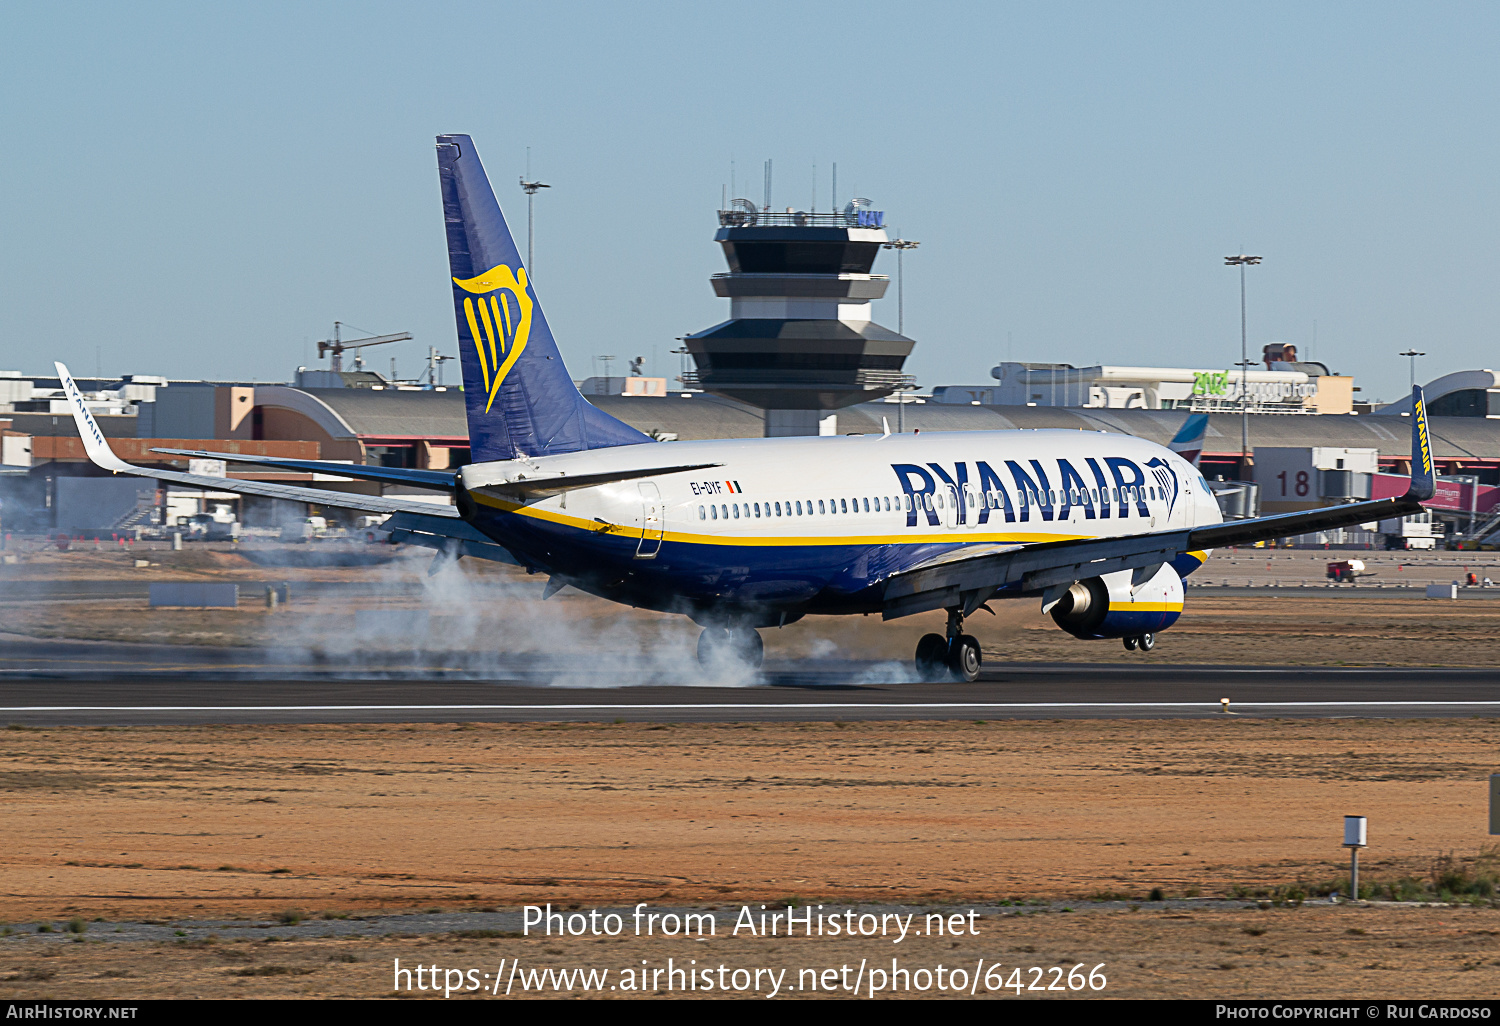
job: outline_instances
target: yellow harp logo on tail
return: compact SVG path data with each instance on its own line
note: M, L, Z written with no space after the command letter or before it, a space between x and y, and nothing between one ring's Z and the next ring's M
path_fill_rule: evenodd
M527 345L531 326L534 303L527 290L528 278L524 267L513 271L507 264L497 266L471 279L452 279L456 285L474 295L463 297L464 312L479 359L487 394L486 413L490 409L500 386Z

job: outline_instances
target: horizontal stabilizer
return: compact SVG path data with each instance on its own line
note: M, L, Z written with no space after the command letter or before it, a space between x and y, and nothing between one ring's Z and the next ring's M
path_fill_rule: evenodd
M671 474L717 468L723 464L711 463L630 469L581 475L550 474L524 466L516 473L516 463L509 463L506 469L497 471L494 465L474 465L463 469L463 485L471 490L482 490L501 495L508 495L529 501L579 489Z
M465 521L444 517L434 517L425 513L399 512L386 521L382 528L390 532L391 543L412 544L431 548L453 558L466 555L489 560L519 565L519 560L506 549Z

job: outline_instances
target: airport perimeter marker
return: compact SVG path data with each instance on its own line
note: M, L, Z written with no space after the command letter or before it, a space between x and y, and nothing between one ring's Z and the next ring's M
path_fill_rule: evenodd
M1500 835L1500 774L1492 774L1489 779L1489 835Z

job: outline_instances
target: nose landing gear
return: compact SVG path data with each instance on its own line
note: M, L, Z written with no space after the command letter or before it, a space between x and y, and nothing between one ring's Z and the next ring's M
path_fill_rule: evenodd
M962 632L962 615L957 608L948 610L947 637L933 633L924 635L918 643L915 660L918 676L925 682L935 682L946 679L969 683L977 679L982 662L982 652L977 639Z
M1134 651L1138 649L1142 651L1150 651L1155 647L1154 634L1147 633L1139 636L1126 637L1122 639L1124 648L1128 651Z

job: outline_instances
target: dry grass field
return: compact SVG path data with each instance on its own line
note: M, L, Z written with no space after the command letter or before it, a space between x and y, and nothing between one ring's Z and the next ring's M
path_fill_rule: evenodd
M1394 884L1431 899L1444 856L1477 888L1494 869L1485 829L1485 776L1493 767L1494 726L1488 721L1281 721L1277 720L744 725L383 725L5 730L0 736L0 779L7 794L6 844L0 855L0 920L15 924L90 920L79 944L0 939L0 995L386 994L391 958L491 962L497 957L617 964L706 951L690 942L433 938L317 939L316 916L433 908L476 909L549 901L561 906L648 903L898 902L960 908L965 901L1065 899L1078 911L993 920L951 954L933 937L903 949L914 964L963 955L1019 964L1114 962L1115 994L1260 996L1352 994L1474 996L1493 984L1500 915L1477 890L1458 896L1482 907L1252 908L1256 897L1294 900L1340 882L1342 815L1355 810L1371 817L1364 878L1383 897ZM306 940L276 944L97 944L112 920L279 916L293 910L310 917ZM739 938L714 941L735 964L812 964L887 954L888 941L755 943ZM1088 913L1090 898L1144 899L1157 887L1167 896L1246 896L1251 910Z

